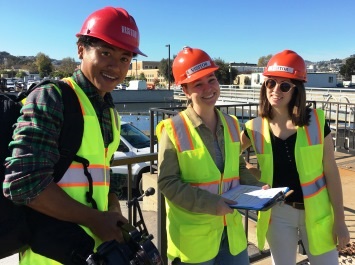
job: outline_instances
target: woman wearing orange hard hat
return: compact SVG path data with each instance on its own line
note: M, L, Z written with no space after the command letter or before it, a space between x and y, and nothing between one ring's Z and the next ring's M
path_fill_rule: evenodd
M266 238L270 247L274 265L296 264L296 257L297 247L300 237L311 265L339 265L337 248L344 248L349 241L349 233L344 220L342 192L339 174L334 158L334 149L330 129L325 120L324 111L306 106L306 93L304 84L307 80L306 66L303 58L293 51L285 50L271 57L264 71L265 79L260 92L259 117L247 122L241 138L243 150L251 145L255 151L260 166L261 174L260 181L267 183L272 187L288 187L294 192L286 197L284 202L276 205L270 210L260 213L258 217L257 228L258 247L263 250Z
M166 200L167 218L168 258L172 260L172 264L201 264L205 265L220 264L226 265L239 264L249 264L247 249L247 242L241 216L237 210L232 209L229 205L236 203L220 195L241 183L252 185L263 186L246 170L243 158L239 160L240 142L239 144L240 130L239 123L237 118L219 111L215 106L217 100L220 94L220 87L214 72L219 68L206 52L200 49L188 47L184 47L178 54L174 60L172 68L176 84L181 86L189 102L187 109L172 118L164 120L157 125L157 134L159 141L158 164L158 185Z

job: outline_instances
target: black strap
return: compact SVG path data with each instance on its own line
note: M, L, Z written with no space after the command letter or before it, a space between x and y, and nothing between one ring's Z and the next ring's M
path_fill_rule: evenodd
M83 165L84 173L88 180L89 184L89 191L86 192L86 201L92 205L92 208L97 209L97 204L93 197L93 180L91 175L89 171L88 170L89 162L87 159L77 156L75 156L74 160L82 164Z
M63 125L60 134L59 141L60 159L54 168L54 181L58 183L74 159L81 145L83 135L84 127L84 121L82 113L80 104L76 94L72 88L66 83L62 81L57 81L55 84L61 89L64 109L63 116Z

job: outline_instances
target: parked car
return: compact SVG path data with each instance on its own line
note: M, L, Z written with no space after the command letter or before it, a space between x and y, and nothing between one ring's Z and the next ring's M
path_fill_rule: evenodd
M7 90L8 91L15 91L15 84L12 80L8 79L7 80L6 84Z
M150 154L150 138L139 129L130 123L121 121L121 129L120 142L119 146L117 150L114 154L115 159L119 158L123 158L134 157L138 155L146 154ZM150 171L150 161L138 163L132 165L132 172L133 178L132 180L133 188L142 191L142 174ZM125 178L124 182L124 186L127 186L127 182L128 168L126 164L122 166L115 166L111 167L112 173L117 177L121 177ZM154 152L157 152L157 144L154 144Z
M115 88L115 90L126 90L126 86L127 88L126 84L122 83L123 84L118 84Z

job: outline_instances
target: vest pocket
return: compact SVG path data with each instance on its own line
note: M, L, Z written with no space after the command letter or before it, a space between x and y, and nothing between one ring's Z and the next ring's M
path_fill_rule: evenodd
M233 214L228 214L227 217L226 215L227 219L228 228L227 228L229 244L230 251L232 255L236 255L238 254L247 248L247 239L246 239L244 227L242 222L242 218L241 213L240 215L236 209Z
M314 222L307 222L307 232L309 244L310 251L312 255L319 255L334 249L336 246L333 239L332 235L333 221L332 214L325 217Z
M315 145L303 147L300 148L300 156L295 158L298 159L300 163L301 161L301 165L297 165L297 169L301 172L302 170L304 174L310 175L319 174L319 170L322 166L323 152L323 145L321 144L317 144L319 145Z
M188 182L199 183L204 182L208 182L216 180L216 173L219 179L220 174L216 166L214 166L213 161L209 154L207 154L205 148L197 148L193 150L183 151L179 156L179 161L180 167L182 171L182 175L183 181Z
M215 229L209 224L202 224L198 225L180 225L180 246L181 262L189 262L196 263L200 262L207 261L213 258L217 255L219 249L221 233L223 232L223 226L220 231Z

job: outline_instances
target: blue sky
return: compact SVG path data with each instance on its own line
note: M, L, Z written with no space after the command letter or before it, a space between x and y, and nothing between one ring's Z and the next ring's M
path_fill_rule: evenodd
M355 0L299 0L295 1L279 0L192 0L188 1L164 0L57 0L0 0L0 23L1 27L0 50L16 56L33 56L41 52L55 59L62 59L66 57L77 59L75 34L79 31L86 17L95 10L107 6L117 6L125 8L135 19L140 30L141 50L149 56L147 58L138 56L138 60L158 61L168 57L168 49L165 45L170 44L171 58L179 52L184 45L203 49L213 58L220 58L226 62L241 62L256 63L260 57L276 53L285 49L291 49L300 54L303 58L314 62L338 58L343 59L355 53L355 31L354 22Z

